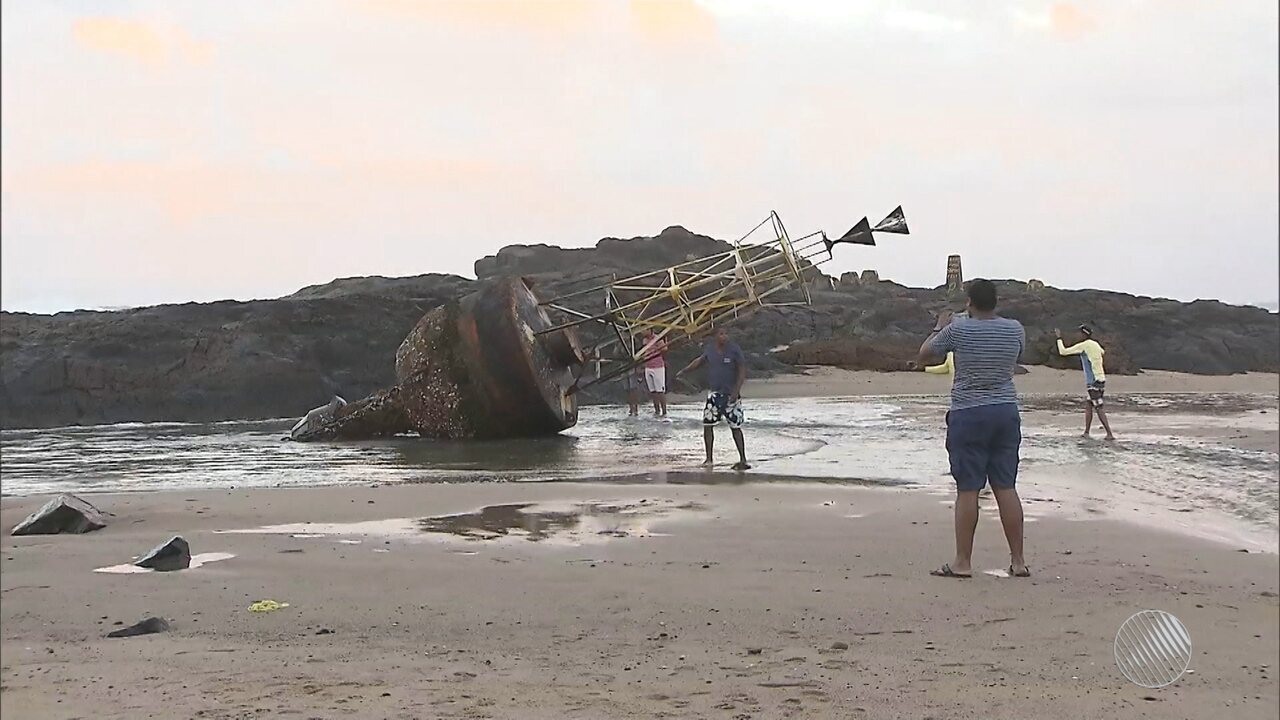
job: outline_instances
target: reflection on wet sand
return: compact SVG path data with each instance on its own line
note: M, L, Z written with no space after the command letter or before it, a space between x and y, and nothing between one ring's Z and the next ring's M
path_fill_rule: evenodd
M472 540L489 540L507 536L519 536L534 542L556 538L570 539L591 536L630 537L654 535L650 526L655 519L677 513L691 514L706 509L696 503L672 504L666 501L641 500L634 503L623 504L605 503L585 503L559 506L531 503L488 506L476 512L427 518L419 521L419 527L425 532L455 535Z
M345 523L298 523L223 531L234 534L286 534L296 538L336 538L339 543L359 543L350 536L366 536L411 538L423 534L459 538L469 541L487 541L511 539L574 545L612 538L659 536L653 528L658 522L694 518L705 514L706 507L697 503L645 498L631 501L540 503L522 503L487 506L472 512L441 515L416 519L401 518Z

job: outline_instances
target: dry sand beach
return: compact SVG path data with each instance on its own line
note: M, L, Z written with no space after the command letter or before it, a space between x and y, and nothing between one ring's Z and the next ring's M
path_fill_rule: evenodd
M8 718L1032 718L1274 718L1279 700L1280 606L1274 536L1247 548L1176 532L1177 522L1135 522L1121 512L1075 513L1054 486L1031 479L1023 485L1031 579L1002 578L1007 553L990 498L984 498L972 581L928 577L951 553L951 516L946 497L933 492L715 473L673 472L582 483L464 483L95 494L92 502L115 515L107 529L83 536L10 537L6 532L45 498L4 497L0 605L3 611L1 714ZM1188 626L1194 645L1191 672L1169 688L1149 691L1126 681L1115 668L1111 643L1126 617L1145 607L1171 611ZM866 378L884 393L933 395L945 391L945 377L825 372L752 384L753 397L811 387L815 396L853 395ZM1274 450L1277 415L1224 412L1187 425L1175 410L1144 419L1207 442ZM235 557L177 573L109 574L93 570L126 562L175 532L184 534L195 553L227 552ZM1078 412L1041 400L1037 393L1073 392L1080 375L1037 370L1019 378L1031 422L1045 432L1078 433ZM1277 377L1190 378L1151 373L1114 381L1117 388L1268 396L1273 409ZM107 640L105 633L150 615L170 619L169 633ZM260 615L246 608L262 598L290 606ZM1138 417L1117 407L1117 433Z

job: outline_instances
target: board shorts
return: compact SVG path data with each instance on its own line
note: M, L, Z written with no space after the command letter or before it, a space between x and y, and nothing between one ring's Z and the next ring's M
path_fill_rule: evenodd
M1105 381L1095 381L1088 385L1086 389L1088 401L1095 407L1101 407L1104 403Z
M949 455L950 470L959 491L979 491L989 482L993 489L1010 489L1015 488L1021 438L1020 413L1016 403L1005 403L950 411L947 415L946 447Z
M740 429L745 419L740 399L735 400L731 405L728 401L729 397L727 393L713 391L708 394L703 415L703 426L714 426L722 419L726 420L731 429Z
M644 377L649 392L654 393L665 393L665 367L651 368L646 367L644 370Z

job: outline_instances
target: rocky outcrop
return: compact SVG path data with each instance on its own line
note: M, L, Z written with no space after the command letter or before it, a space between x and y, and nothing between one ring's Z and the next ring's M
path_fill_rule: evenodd
M11 536L54 534L81 534L106 527L107 523L104 514L93 505L74 495L64 494L51 500L12 529Z
M803 341L791 344L776 353L775 357L780 361L790 365L816 365L855 369L883 371L903 371L913 369L912 362L920 343L914 348L905 343L892 346L862 342L849 338L834 338L823 340Z
M0 425L7 428L141 421L204 421L293 417L334 397L361 398L397 382L394 355L405 336L429 310L474 290L476 281L448 275L423 275L401 278L350 278L306 288L278 300L174 305L109 312L80 311L47 315L4 313L0 320ZM1051 330L1090 324L1107 351L1107 373L1122 374L1145 368L1211 374L1280 370L1280 316L1260 308L1233 306L1207 299L1189 303L1095 290L1069 291L1005 280L999 283L1002 313L1022 321L1028 332L1026 363L1079 369L1078 358L1057 358ZM789 371L792 363L827 362L845 367L892 369L913 358L937 311L962 309L963 299L943 288L908 288L867 273L832 284L824 277L810 284L813 307L767 308L732 326L732 333L748 353L753 376ZM542 297L597 284L610 278L659 268L728 249L729 244L673 226L653 237L601 240L594 248L566 249L543 245L508 247L475 263L480 283L507 275L525 275ZM583 394L582 402L621 397L604 383ZM693 351L686 348L672 352L671 365L686 363ZM797 348L793 354L767 352L783 344Z
M359 278L310 287L278 300L172 305L107 312L79 311L45 315L6 313L0 319L0 425L6 428L147 421L203 421L289 417L332 396L361 397L394 381L394 354L405 334L425 312L455 297L474 283L455 276L425 275L409 278Z

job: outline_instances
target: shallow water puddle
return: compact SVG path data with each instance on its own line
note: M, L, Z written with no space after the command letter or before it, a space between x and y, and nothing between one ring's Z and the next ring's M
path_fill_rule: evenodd
M190 564L187 570L195 569L207 564L233 558L236 556L232 553L215 552L192 555ZM159 572L153 569L139 567L131 563L117 565L94 569L93 572L115 574L134 574ZM183 571L168 571L162 574L172 574Z
M705 506L695 503L676 503L672 501L643 499L637 501L613 502L524 503L487 506L473 512L418 518L404 518L346 523L300 523L223 531L219 532L254 534L287 534L295 538L369 536L405 538L426 535L445 536L471 541L491 541L505 539L520 539L533 542L577 544L623 537L649 537L660 536L652 529L656 522L677 517L692 517L705 513ZM358 544L360 540L338 539L341 543Z

